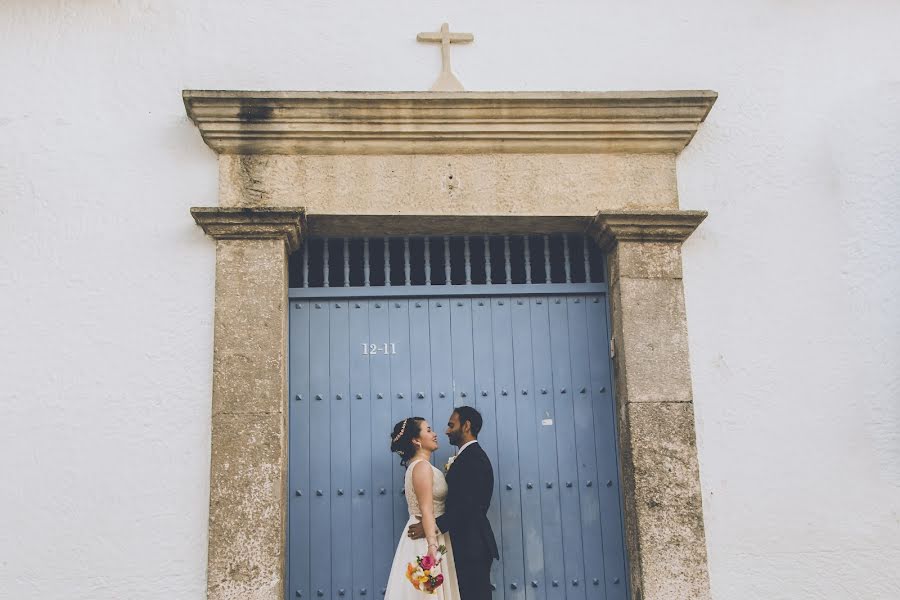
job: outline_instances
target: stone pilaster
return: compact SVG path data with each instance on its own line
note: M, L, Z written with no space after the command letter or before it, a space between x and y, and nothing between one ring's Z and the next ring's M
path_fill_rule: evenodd
M216 240L216 260L208 576L208 599L213 600L282 600L285 566L287 432L286 383L287 347L287 256L299 243L303 218L303 210L193 208L192 213L197 223Z
M710 597L693 409L681 262L681 244L707 215L703 211L621 211L600 213L593 222L592 233L607 253L615 356L616 386L627 539L631 576L632 597L637 600L704 600Z

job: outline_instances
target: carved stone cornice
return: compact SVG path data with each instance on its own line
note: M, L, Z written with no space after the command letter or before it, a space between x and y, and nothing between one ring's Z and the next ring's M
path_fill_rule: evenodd
M714 91L585 92L448 92L279 92L186 90L182 93L187 113L200 130L205 142L219 154L467 154L508 153L678 153L688 144L718 96Z
M207 234L216 239L284 239L289 253L299 246L301 235L305 230L305 213L303 209L267 208L231 208L209 207L191 207L191 213L197 223Z
M608 251L619 241L683 243L706 217L708 212L698 210L663 210L641 211L623 210L621 211L603 211L597 214L589 227L589 231L603 250Z

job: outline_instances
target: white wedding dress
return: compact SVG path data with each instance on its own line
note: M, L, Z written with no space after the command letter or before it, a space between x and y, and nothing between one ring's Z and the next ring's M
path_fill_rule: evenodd
M446 546L447 552L440 566L440 572L444 578L443 584L438 588L432 597L427 594L414 588L406 576L408 563L427 553L428 545L426 539L412 540L407 534L408 525L416 523L421 515L418 501L413 488L412 477L413 468L420 460L409 463L405 476L405 492L410 518L402 531L390 572L384 600L424 600L430 597L436 600L460 600L458 585L451 543L450 534L437 534L437 544ZM434 516L438 517L444 513L448 488L443 472L429 464L433 470L433 494Z

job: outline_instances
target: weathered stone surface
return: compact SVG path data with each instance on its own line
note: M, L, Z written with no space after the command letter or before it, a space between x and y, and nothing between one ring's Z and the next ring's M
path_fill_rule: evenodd
M221 155L219 159L219 203L223 206L305 207L310 217L319 214L377 215L487 215L506 216L559 215L593 217L601 210L641 208L676 209L678 203L674 155L498 154L492 155L285 156L275 155Z
M627 402L690 402L692 398L686 319L682 283L680 279L636 279L619 277L611 286L612 317L617 353L616 359L617 383Z
M630 560L632 597L641 600L693 600L710 598L694 427L686 316L684 307L680 244L706 216L700 211L645 211L621 211L597 215L590 229L608 252L613 337L616 342L615 372L620 421L620 446L623 467L626 539Z
M609 282L611 341L614 349L613 362L614 366L613 373L617 405L622 406L628 402L628 374L627 370L629 363L623 351L623 320L621 290L617 280Z
M277 600L282 596L284 561L287 411L285 405L287 390L286 372L287 258L285 241L278 236L246 239L218 239L217 244L212 416L212 443L208 588L210 600L253 599Z
M665 242L680 243L687 239L707 216L707 211L667 209L642 207L637 210L629 209L599 210L590 229L601 248L608 251L618 242L628 241L635 242Z
M210 497L208 579L208 599L213 600L283 600L285 513L286 422L283 414L221 414L213 415Z
M264 413L279 414L283 411L286 394L285 370L287 335L286 315L288 278L285 244L279 239L219 240L217 244L214 344L213 413Z
M710 597L705 539L694 426L693 404L689 403L654 403L626 404L622 409L620 429L622 438L625 483L626 531L630 558L633 597L645 600L702 600Z
M282 239L290 252L298 247L304 219L304 210L299 207L280 208L264 207L228 207L224 208L214 207L192 207L191 213L198 225L202 227L205 233L216 239Z
M608 255L608 262L611 282L616 281L620 277L630 278L661 279L682 279L681 245L677 243L659 242L632 242L624 241L618 243Z
M718 96L712 91L567 92L307 92L199 91L183 91L184 106L208 145L221 154L416 154L585 153L678 153L688 144Z

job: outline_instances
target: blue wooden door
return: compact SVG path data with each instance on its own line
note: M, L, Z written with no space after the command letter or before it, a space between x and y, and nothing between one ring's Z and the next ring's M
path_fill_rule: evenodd
M490 515L502 557L493 567L494 599L626 599L627 588L613 400L609 367L605 294L564 294L464 297L309 298L292 300L290 319L290 420L288 568L287 598L382 599L394 551L408 517L403 492L403 469L388 448L392 424L408 416L424 416L441 433L454 406L475 405L485 422L479 440L494 464L495 486ZM434 464L443 465L453 450L443 436Z

